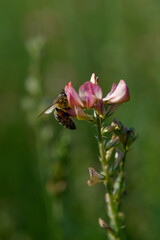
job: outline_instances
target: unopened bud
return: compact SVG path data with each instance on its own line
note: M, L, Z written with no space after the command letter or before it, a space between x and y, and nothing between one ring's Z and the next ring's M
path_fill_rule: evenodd
M110 160L112 153L114 148L111 148L107 151L106 152L105 158L107 162Z
M111 124L112 127L113 125L114 129L119 130L121 129L122 125L119 121L115 118Z
M119 121L116 119L115 118L111 124L111 126L114 126L115 130L116 131L114 131L116 135L121 137L125 135L127 130L127 128L123 126L123 124Z
M117 148L116 147L115 158L115 167L114 165L115 169L116 169L121 161L124 157L124 153L122 152Z
M126 150L128 149L131 144L135 141L137 137L137 133L135 129L133 128L127 129L127 127L123 126L121 122L120 122L115 119L114 120L111 125L112 126L115 128L113 131L115 135L119 137L119 140L124 144L122 145L126 146Z
M108 150L113 147L118 143L119 143L119 137L115 137L117 138L112 139L108 142L107 142L106 146L106 150Z
M135 141L137 137L137 133L135 129L134 128L130 128L127 132L126 146L128 149L130 145Z
M103 128L102 127L101 133L104 134L105 133L109 133L113 131L114 130L114 126L108 126Z
M98 100L94 106L94 108L98 114L99 114L101 118L105 118L105 110L103 101L100 99L98 99Z
M122 175L121 174L119 175L118 176L115 180L113 188L113 193L114 199L117 199L117 193L119 197L120 184L121 184Z

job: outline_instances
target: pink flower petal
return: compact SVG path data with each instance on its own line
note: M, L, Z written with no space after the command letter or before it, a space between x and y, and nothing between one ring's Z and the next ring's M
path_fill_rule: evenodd
M106 97L108 97L114 92L117 87L117 84L113 83L112 86L111 90L107 95Z
M86 82L80 87L79 91L79 95L82 100L84 104L87 108L91 108L94 104L97 98L100 99L102 98L102 91L100 87L96 84L94 84L91 82L88 81Z
M95 95L94 97L92 86L93 84L90 82L86 82L80 87L79 91L79 95L83 102L85 107L90 108L91 108L96 100Z
M120 80L120 81L116 88L115 89L115 85L113 86L112 84L112 87L111 92L102 100L104 101L108 101L106 102L110 104L117 103L121 103L129 101L130 97L128 86L126 84L124 80Z
M75 109L76 115L78 120L85 120L92 121L93 119L91 115L90 117L90 115L85 113L81 107L75 105Z
M88 109L92 107L94 104L96 100L95 96L94 96L90 94L87 95L85 92L82 94L81 93L81 98L85 107Z
M91 94L89 95L94 95L94 91L93 88L94 84L88 81L84 83L79 89L79 94L80 96L86 94L86 95Z
M68 101L71 108L74 108L74 104L75 105L83 107L83 103L80 98L76 91L75 90L71 85L71 82L69 82L65 87L65 92L67 96Z
M90 80L91 83L96 84L96 80L95 73L92 73Z
M90 80L91 83L98 85L98 77L95 77L95 73L92 73Z
M100 87L96 84L94 84L94 93L97 99L102 99L102 91Z

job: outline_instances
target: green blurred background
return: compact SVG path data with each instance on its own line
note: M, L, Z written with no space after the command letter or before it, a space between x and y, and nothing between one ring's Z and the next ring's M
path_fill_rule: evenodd
M54 99L67 82L71 80L73 85L77 89L85 81L89 80L92 72L99 76L99 82L103 90L104 97L110 89L113 82L118 83L120 79L124 79L128 84L132 99L118 109L115 116L127 126L133 126L137 129L139 136L128 156L126 164L126 181L128 185L128 193L123 202L123 210L126 216L126 229L129 240L159 240L160 230L160 198L159 179L160 162L159 158L160 108L159 92L160 80L160 1L156 0L91 0L86 1L70 0L66 1L58 0L25 0L0 0L0 7L0 166L0 240L66 240L71 239L82 240L107 239L106 233L98 225L98 217L106 218L104 195L105 188L100 185L90 188L86 183L88 179L88 167L93 167L99 170L98 151L95 137L96 129L89 123L76 121L77 131L71 131L62 128L52 116L46 116L39 120L35 119L37 114Z

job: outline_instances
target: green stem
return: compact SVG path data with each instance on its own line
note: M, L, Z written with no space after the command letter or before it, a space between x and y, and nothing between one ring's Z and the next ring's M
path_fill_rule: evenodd
M119 185L118 196L117 197L119 201L117 208L118 212L120 209L121 201L120 200L122 192L123 185L124 179L124 169L125 161L127 153L128 152L126 148L125 149L124 156L120 165L120 178Z
M99 150L100 154L100 159L104 173L108 176L107 171L108 173L107 169L105 156L105 152L103 140L101 132L101 128L102 122L100 117L98 115L97 117L97 121L98 137Z
M112 193L112 190L110 184L109 174L105 157L105 149L102 135L101 131L102 127L102 120L98 115L97 117L97 121L98 139L99 149L100 155L100 159L102 166L102 168L105 174L106 178L104 182L105 185L107 190L106 199L108 207L108 215L110 219L110 223L112 228L113 228L116 233L116 236L115 236L108 234L110 239L113 240L123 240L124 238L122 234L120 226L118 217L118 213L114 204Z

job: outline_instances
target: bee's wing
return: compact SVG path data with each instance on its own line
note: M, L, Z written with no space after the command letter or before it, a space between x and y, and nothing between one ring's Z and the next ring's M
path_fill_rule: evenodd
M41 117L43 114L49 114L54 111L55 107L56 109L56 104L52 104L52 105L46 108L43 112L39 114L37 118Z

